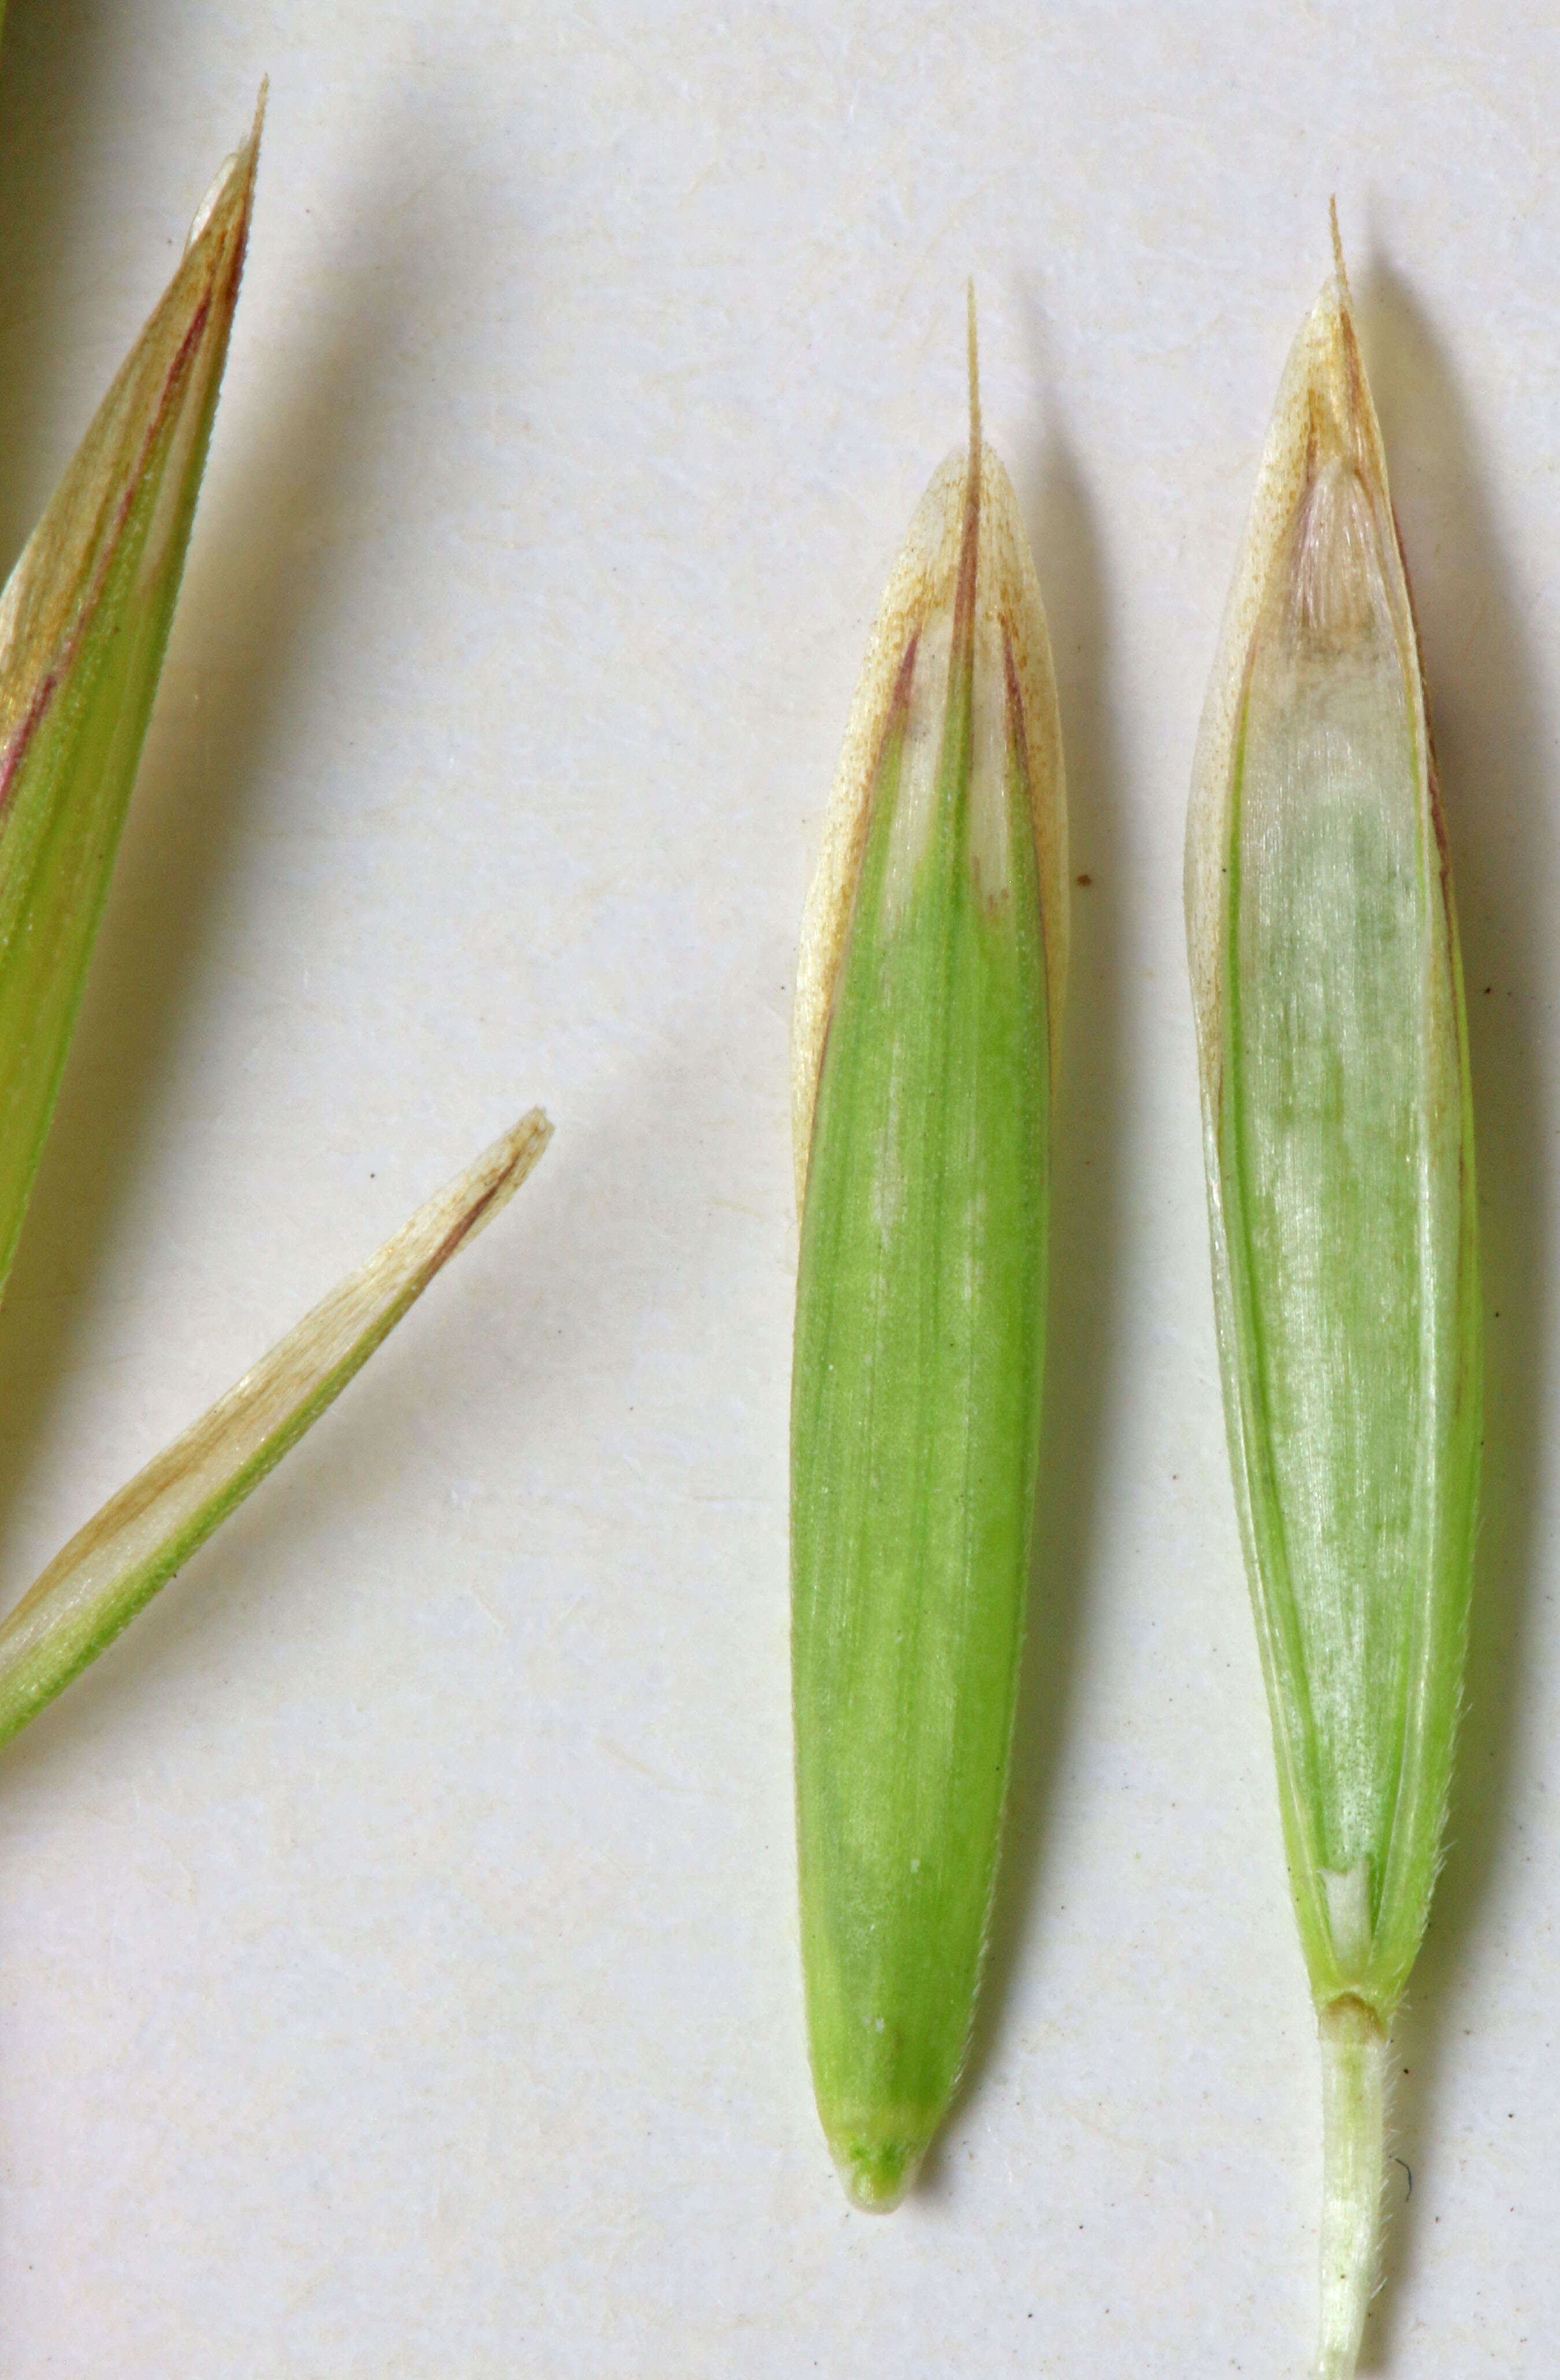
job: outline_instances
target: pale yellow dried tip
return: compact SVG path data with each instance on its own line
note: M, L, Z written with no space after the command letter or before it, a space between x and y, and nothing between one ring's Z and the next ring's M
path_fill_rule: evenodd
M501 1211L542 1156L553 1129L542 1111L534 1109L430 1200L360 1268L343 1281L197 1422L113 1497L70 1540L0 1625L0 1742L12 1734L96 1656L317 1419L443 1268Z

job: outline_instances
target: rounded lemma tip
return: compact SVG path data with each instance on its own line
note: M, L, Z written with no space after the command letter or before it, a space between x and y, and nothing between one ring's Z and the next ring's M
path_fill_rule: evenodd
M915 2180L928 2143L923 2140L869 2140L857 2136L832 2140L831 2147L839 2178L852 2207L861 2212L886 2213L896 2209Z

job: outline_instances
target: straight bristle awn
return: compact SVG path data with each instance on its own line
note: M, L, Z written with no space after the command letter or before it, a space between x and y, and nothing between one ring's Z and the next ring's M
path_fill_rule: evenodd
M1323 2071L1324 2153L1318 2380L1351 2380L1377 2260L1388 2033L1422 1937L1442 1845L1469 1622L1481 1413L1472 1121L1456 926L1414 619L1335 225L1335 271L1293 348L1279 393L1201 730L1188 823L1186 896L1200 1059L1216 1311L1232 1469L1272 1720L1290 1885L1318 2016Z
M1037 1479L1045 1301L1051 1092L1066 964L1066 892L1064 777L1052 666L1034 568L1007 474L981 434L970 300L970 441L933 478L884 596L856 697L804 927L795 1026L793 1106L801 1231L792 1395L793 1679L802 1949L810 2057L819 2113L847 2191L858 2206L892 2207L911 2180L952 2096L968 2042L993 1885L1018 1675Z

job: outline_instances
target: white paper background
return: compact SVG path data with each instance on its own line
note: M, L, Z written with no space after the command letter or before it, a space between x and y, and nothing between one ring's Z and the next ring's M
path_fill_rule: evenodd
M6 1754L0 1802L0 2371L19 2375L690 2375L1303 2373L1313 2320L1319 2099L1217 1402L1179 885L1184 797L1200 696L1280 362L1327 266L1325 200L1337 192L1423 625L1469 959L1490 1314L1487 1510L1454 1840L1403 2031L1393 2230L1367 2361L1403 2375L1552 2371L1560 2161L1556 2031L1555 1111L1560 1046L1560 417L1556 413L1560 41L1542 12L1469 6L580 6L287 0L12 0L0 62L0 536L13 552L172 263L191 210L272 75L256 231L181 615L55 1129L0 1332L0 1555L18 1591L67 1531L443 1178L534 1099L558 1125L542 1172L303 1447L113 1652ZM923 2188L887 2223L847 2214L810 2109L797 1977L786 1675L786 1408L794 1252L785 1057L793 941L823 801L872 608L921 484L961 431L965 275L981 300L985 411L1030 521L1058 657L1079 890L1061 1111L1045 1510L994 1948L970 2074Z

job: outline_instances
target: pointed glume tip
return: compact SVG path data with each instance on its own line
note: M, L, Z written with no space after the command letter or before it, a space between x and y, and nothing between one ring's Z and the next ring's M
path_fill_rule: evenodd
M970 450L972 457L979 454L981 443L981 424L979 385L976 307L972 277L967 284L967 330Z
M262 82L250 130L244 141L223 161L194 213L185 242L186 252L194 246L237 176L253 176L266 110L269 85L267 78Z

